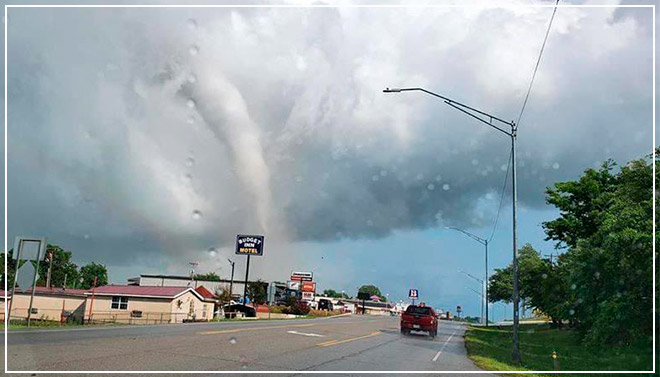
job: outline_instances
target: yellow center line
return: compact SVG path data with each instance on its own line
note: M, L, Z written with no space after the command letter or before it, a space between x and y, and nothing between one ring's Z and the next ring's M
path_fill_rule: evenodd
M223 334L240 332L247 331L254 331L274 329L282 328L305 327L317 326L334 325L348 324L362 322L378 322L378 320L374 321L371 320L367 321L358 321L336 322L323 322L317 323L299 324L295 324L272 326L251 327L245 328L239 328L223 330L208 331L198 332L197 335L204 335Z
M357 337L347 339L339 341L337 340L328 341L321 343L317 344L317 346L322 347L327 347L341 344L357 340L375 336L381 334L381 332L379 331L375 331L369 334Z

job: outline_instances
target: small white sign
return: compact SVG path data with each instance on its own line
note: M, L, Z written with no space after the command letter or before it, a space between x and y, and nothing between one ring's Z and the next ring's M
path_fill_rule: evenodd
M419 298L419 294L417 289L410 289L409 292L409 298L415 300Z

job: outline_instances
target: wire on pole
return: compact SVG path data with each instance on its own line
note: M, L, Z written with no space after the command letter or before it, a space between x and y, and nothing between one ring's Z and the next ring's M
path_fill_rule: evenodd
M557 0L554 9L547 29L545 35L538 58L533 72L532 78L529 85L522 107L516 125L519 125L524 111L530 95L531 91L540 63L542 56L549 34L556 13L559 0Z

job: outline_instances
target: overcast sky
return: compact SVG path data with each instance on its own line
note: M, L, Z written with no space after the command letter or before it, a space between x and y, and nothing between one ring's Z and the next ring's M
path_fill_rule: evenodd
M226 277L237 233L265 234L265 256L251 263L251 277L285 280L292 269L313 269L321 288L355 291L362 283L376 283L394 298L404 298L408 288L420 288L423 297L437 306L454 307L459 303L476 315L477 297L465 287L477 287L457 270L483 275L483 253L478 243L442 228L461 227L485 237L492 232L509 157L510 139L422 93L383 94L384 87L420 86L514 121L518 116L552 9L513 6L524 4L551 4L555 2L507 1L509 8L320 8L178 8L162 9L112 8L11 8L8 14L7 58L8 180L8 240L20 235L38 235L73 252L78 265L92 261L107 264L113 283L144 273L188 274L188 261L200 261L199 272L215 271ZM559 8L519 132L520 245L528 242L547 253L553 251L538 225L558 215L544 204L544 189L556 181L576 178L582 171L612 157L621 164L652 152L652 10L648 8ZM511 259L511 201L509 180L492 248L491 269L505 266ZM244 276L243 258L238 257L237 276Z

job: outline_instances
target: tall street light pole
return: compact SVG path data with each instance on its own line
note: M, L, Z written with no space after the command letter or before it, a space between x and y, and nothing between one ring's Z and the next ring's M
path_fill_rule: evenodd
M480 294L481 300L481 308L480 321L483 325L484 324L488 322L484 322L484 307L485 303L486 305L488 304L484 302L485 297L483 293L484 291L484 285L485 281L468 273L464 271L458 270L462 273L480 283L480 285L482 289L482 293Z
M513 271L513 340L512 361L516 364L520 364L519 337L518 331L519 325L519 283L518 258L517 235L517 192L516 169L517 171L516 156L517 126L514 121L506 121L500 118L453 100L449 98L416 86L415 88L387 88L382 92L387 93L396 93L408 91L420 91L440 99L446 104L483 123L493 128L510 137L511 142L512 172L513 218L513 259L512 263ZM511 130L506 130L494 124L494 121L507 126Z
M489 279L488 272L488 245L489 241L486 239L477 236L469 232L462 229L451 227L446 227L446 229L450 229L455 230L461 232L476 241L485 246L485 280L484 284L485 298L484 296L485 304L485 325L488 326L489 319L488 300L488 277Z

